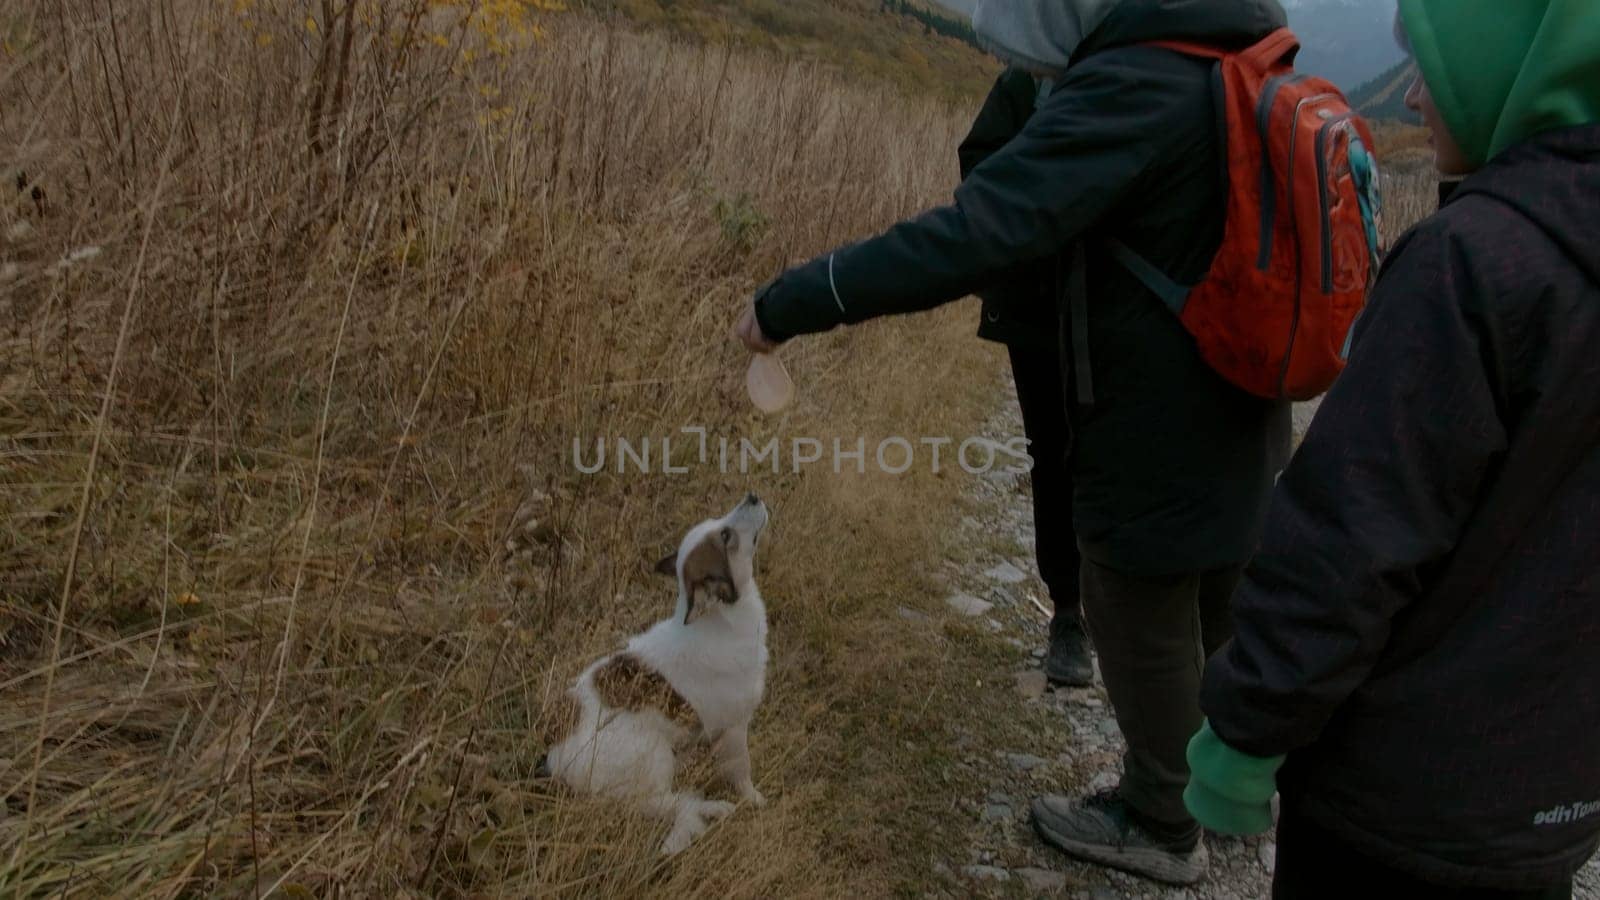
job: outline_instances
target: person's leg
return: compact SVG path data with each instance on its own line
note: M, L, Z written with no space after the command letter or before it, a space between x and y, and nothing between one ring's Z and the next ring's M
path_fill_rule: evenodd
M1319 828L1296 813L1292 803L1284 802L1280 811L1276 835L1276 847L1272 889L1272 900L1343 900L1351 886L1357 884L1371 885L1382 873L1372 868L1364 858L1354 854Z
M1093 673L1081 611L1079 569L1081 561L1072 516L1072 484L1069 461L1071 439L1061 378L1059 353L1047 350L1010 347L1009 352L1033 468L1030 477L1035 533L1035 553L1039 571L1053 604L1049 652L1044 669L1052 683L1086 687L1092 683Z
M1570 879L1561 885L1526 891L1506 891L1463 889L1430 884L1409 874L1377 862L1297 812L1293 803L1286 801L1281 812L1276 837L1276 855L1272 900L1340 900L1367 895L1404 897L1408 900L1572 900L1572 883Z
M1047 841L1073 855L1166 881L1189 883L1204 875L1206 860L1200 827L1185 809L1182 794L1188 780L1187 743L1200 726L1199 689L1204 662L1198 601L1204 575L1138 579L1085 560L1082 569L1084 609L1101 665L1101 674L1127 745L1121 784L1115 792L1081 801L1058 797L1039 798L1033 805L1035 827Z
M1573 900L1574 894L1574 880L1570 877L1562 884L1542 891L1527 895L1523 900Z
M1008 347L1009 354L1033 468L1030 474L1037 557L1040 574L1051 596L1057 617L1077 620L1081 613L1079 574L1080 557L1072 517L1072 486L1068 459L1070 436L1058 353L1035 349Z
M1100 654L1102 674L1114 713L1127 745L1120 794L1142 821L1166 833L1182 833L1196 827L1181 798L1188 781L1187 744L1203 723L1198 698L1204 663L1198 602L1203 576L1142 578L1125 575L1087 560L1083 567L1084 600L1091 634Z
M1242 577L1243 567L1234 567L1208 573L1201 578L1198 598L1202 646L1207 660L1233 637L1233 626L1231 612L1231 599Z

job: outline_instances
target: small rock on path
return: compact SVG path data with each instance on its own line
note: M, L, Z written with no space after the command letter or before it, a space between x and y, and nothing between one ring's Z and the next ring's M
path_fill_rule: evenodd
M984 615L993 608L994 605L969 594L956 594L946 599L946 604L958 614L968 617L976 617Z

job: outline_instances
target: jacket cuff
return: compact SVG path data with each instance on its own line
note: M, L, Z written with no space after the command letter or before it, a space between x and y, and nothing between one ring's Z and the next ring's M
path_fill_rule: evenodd
M768 340L774 343L781 344L791 339L793 335L783 333L771 323L767 303L771 284L758 293L753 305L754 314L763 336Z
M767 338L775 342L782 342L798 336L828 331L846 321L834 288L835 280L830 273L830 256L825 256L785 273L759 293L755 302L756 318Z
M1251 689L1252 681L1239 673L1251 668L1238 660L1243 653L1237 640L1218 652L1207 664L1202 682L1200 706L1214 735L1232 749L1253 757L1268 759L1281 756L1312 742L1322 727L1311 715L1309 704L1265 704Z
M1252 834L1271 829L1270 801L1276 790L1276 774L1286 757L1256 757L1241 752L1228 745L1215 733L1208 719L1190 743L1186 752L1191 771L1190 784L1184 795L1186 805L1202 824L1215 831L1234 834Z

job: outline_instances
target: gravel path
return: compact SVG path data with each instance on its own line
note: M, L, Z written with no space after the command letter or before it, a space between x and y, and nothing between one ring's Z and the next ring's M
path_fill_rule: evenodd
M1076 690L1048 690L1040 667L1047 617L1037 602L1045 598L1031 553L1033 534L1027 487L1013 476L974 477L971 494L978 511L962 520L954 545L987 548L974 559L949 566L947 607L954 617L968 619L1017 652L1007 654L1013 661L979 677L1010 684L999 709L986 710L990 721L1022 723L1009 730L978 724L956 736L957 750L963 754L957 809L970 820L966 843L931 865L955 896L1058 896L1096 900L1135 898L1149 900L1252 900L1269 896L1275 846L1269 836L1247 839L1207 837L1211 866L1206 880L1187 888L1174 888L1074 861L1039 841L1028 822L1028 800L1041 793L1081 793L1115 785L1124 745L1102 685ZM1022 434L1019 411L1009 401L986 429L996 439ZM1579 875L1578 900L1600 900L1599 858ZM1309 420L1309 409L1297 413L1297 431Z

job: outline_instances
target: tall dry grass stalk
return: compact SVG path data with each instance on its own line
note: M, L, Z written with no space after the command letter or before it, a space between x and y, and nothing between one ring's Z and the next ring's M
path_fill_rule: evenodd
M542 42L499 53L456 11L404 0L391 3L44 0L0 12L0 166L7 177L0 240L0 892L10 896L614 894L703 892L748 896L887 891L911 866L884 833L871 798L903 788L877 750L930 725L925 715L878 733L860 726L869 696L935 657L874 644L885 611L919 588L953 478L834 478L831 473L577 477L569 461L573 438L667 436L692 423L729 436L967 434L987 399L996 357L975 345L961 312L809 342L789 355L803 395L787 420L756 420L742 397L742 360L724 334L743 298L785 263L947 196L963 114L764 58L670 44L585 22L552 21ZM670 607L669 589L643 570L685 528L753 487L777 509L766 569L775 654L770 700L754 731L758 776L774 807L737 816L678 863L656 859L656 827L534 782L545 705L582 663Z
M1382 182L1383 198L1383 233L1388 246L1392 246L1410 228L1437 210L1439 201L1439 178L1430 159L1403 158L1400 162L1385 169Z

